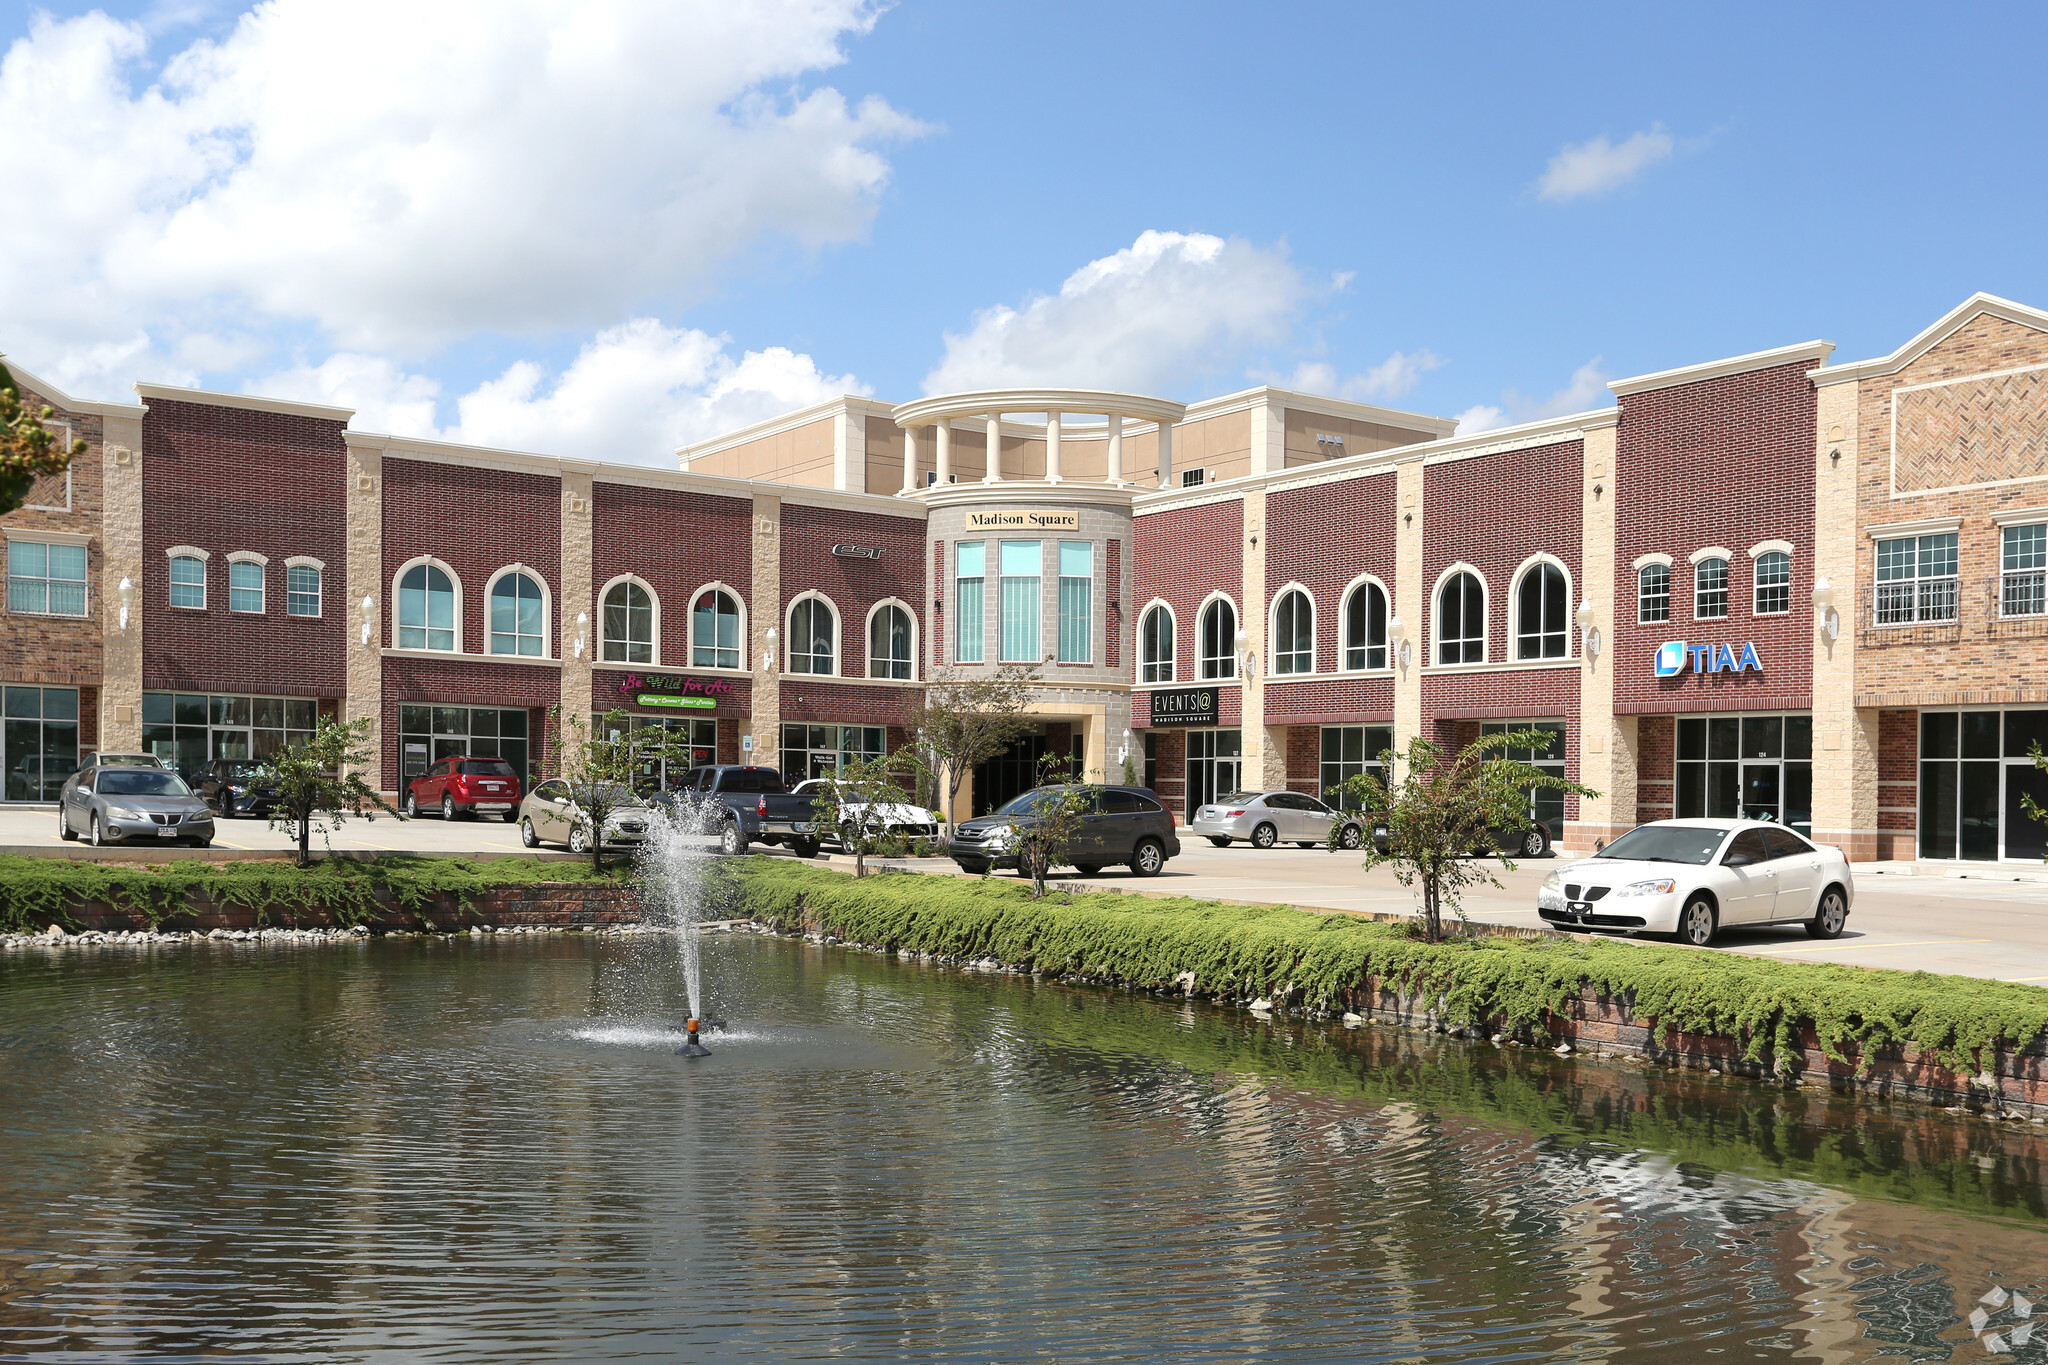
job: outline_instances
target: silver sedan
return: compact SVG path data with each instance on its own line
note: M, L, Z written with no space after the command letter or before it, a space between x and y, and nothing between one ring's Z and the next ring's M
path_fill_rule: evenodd
M59 834L72 842L83 836L96 846L127 842L159 844L183 840L206 848L214 836L214 814L176 773L157 768L108 766L86 770L76 783L67 784L59 806Z
M1328 842L1339 813L1314 797L1290 791L1229 793L1199 808L1188 826L1190 834L1206 837L1218 848L1240 839L1264 850L1289 841L1305 848ZM1362 823L1346 818L1336 841L1339 848L1354 849L1362 846L1364 834Z

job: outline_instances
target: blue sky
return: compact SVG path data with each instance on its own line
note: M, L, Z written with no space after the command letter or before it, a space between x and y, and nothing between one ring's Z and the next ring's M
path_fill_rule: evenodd
M616 9L603 40L575 4L327 5L286 0L258 14L211 3L9 7L0 106L16 160L52 189L51 211L0 224L0 351L78 393L118 398L136 378L352 403L360 426L658 463L675 444L852 386L890 400L984 383L1051 382L1198 396L1287 382L1487 424L1607 402L1604 380L1822 336L1847 360L1889 351L1975 289L2048 305L2039 237L2044 82L1997 67L2041 48L2048 22L2039 7L1485 6L815 3Z

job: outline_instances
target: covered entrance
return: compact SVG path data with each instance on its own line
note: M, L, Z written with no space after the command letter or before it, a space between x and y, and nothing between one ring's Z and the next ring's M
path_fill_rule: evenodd
M1005 753L978 766L973 775L973 814L977 816L989 814L1011 800L1038 785L1040 763L1048 748L1043 734L1031 734L1016 740Z
M1214 801L1216 797L1239 790L1241 778L1241 732L1237 729L1193 728L1186 731L1186 778L1184 819L1191 820L1200 806Z

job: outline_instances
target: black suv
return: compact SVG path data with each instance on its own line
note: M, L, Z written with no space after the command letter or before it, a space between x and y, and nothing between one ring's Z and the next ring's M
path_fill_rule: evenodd
M210 760L192 772L187 780L194 793L222 816L230 818L240 815L262 815L268 813L278 794L274 784L258 780L266 765L255 759L223 759Z
M1157 876L1167 860L1181 852L1171 815L1148 788L1089 785L1080 789L1090 801L1078 833L1061 862L1071 864L1086 877L1113 863L1127 864L1136 877ZM1022 794L992 814L957 824L947 852L963 870L977 875L995 867L1017 867L1015 825L1031 823L1035 808L1053 795L1076 790L1075 786L1038 788Z

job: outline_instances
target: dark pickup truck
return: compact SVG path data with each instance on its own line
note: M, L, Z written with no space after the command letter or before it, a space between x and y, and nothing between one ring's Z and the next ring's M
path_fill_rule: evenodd
M672 789L677 797L725 806L718 832L722 852L735 855L745 853L752 842L789 846L798 857L814 857L819 847L811 798L790 794L780 773L773 768L731 765L702 765L689 771L682 783Z

